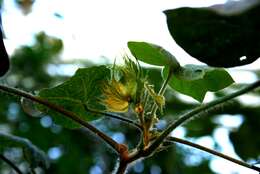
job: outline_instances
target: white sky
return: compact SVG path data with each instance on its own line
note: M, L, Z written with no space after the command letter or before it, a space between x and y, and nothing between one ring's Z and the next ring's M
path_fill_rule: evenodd
M169 33L167 28L165 16L162 12L163 10L185 6L208 6L217 3L223 3L227 0L156 0L102 0L97 0L93 1L85 0L53 0L49 1L45 0L37 0L31 13L27 16L23 16L20 11L16 9L13 0L5 0L3 15L3 19L4 27L7 38L5 42L8 51L10 55L17 46L32 42L33 34L43 30L48 34L56 36L63 39L65 47L62 57L65 59L78 58L88 58L97 61L102 56L112 59L120 55L125 51L127 41L133 40L137 40L155 43L162 46L176 56L179 61L183 64L200 64L197 60L193 59L178 46L175 43ZM260 59L258 61L250 65L243 68L251 68L260 63ZM61 19L54 16L54 12L60 14L65 18Z
M7 38L5 42L7 49L10 55L18 46L33 43L33 34L43 31L50 35L56 36L62 39L65 45L62 57L65 59L78 58L88 58L95 61L99 61L101 56L107 57L113 59L123 53L126 48L127 41L136 40L150 42L160 45L171 52L183 64L199 63L195 59L191 59L181 48L177 46L171 37L167 29L165 16L162 12L163 10L185 6L206 6L218 3L223 3L227 0L141 0L71 0L37 0L31 13L27 16L23 16L19 10L15 8L13 0L5 0L3 12L3 26ZM251 174L257 174L257 172L252 171L218 158L214 158L211 166L215 171L224 174L231 174L235 172ZM227 137L227 132L220 130L223 132L214 134L217 138L220 135L226 139L220 140L229 151L231 155L235 155ZM236 81L243 82L234 71L232 75ZM244 66L244 68L251 68L260 63L260 59L253 64L248 66ZM55 17L53 13L58 13L64 17L61 19ZM251 76L248 75L246 79L247 83ZM256 78L251 78L252 82ZM223 164L225 169L223 173Z
M64 42L65 46L63 57L68 59L73 58L97 58L101 56L109 57L113 59L122 53L126 46L127 41L134 40L140 40L155 43L164 47L178 57L181 63L194 63L196 59L187 59L188 55L183 50L177 46L171 37L167 29L164 15L162 11L168 8L174 8L187 5L194 6L206 6L213 2L212 0L193 1L187 0L166 0L162 1L140 0L97 0L93 1L85 0L53 0L49 1L43 0L37 0L33 8L32 13L25 17L21 15L20 11L13 9L14 5L12 0L6 0L3 13L3 22L7 38L6 42L7 48L10 53L18 46L32 41L32 33L36 33L43 30L52 35L62 38ZM53 13L60 13L65 19L58 19ZM217 0L218 3L225 2L225 0Z

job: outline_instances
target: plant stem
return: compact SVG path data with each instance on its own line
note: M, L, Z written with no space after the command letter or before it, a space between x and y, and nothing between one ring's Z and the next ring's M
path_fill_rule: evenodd
M5 162L13 169L17 172L15 173L22 174L23 174L17 166L3 155L1 153L0 155L0 159L1 159Z
M116 168L116 173L114 174L125 174L128 164L127 162L120 160L119 163L119 165L117 169Z
M140 125L134 121L130 119L122 117L118 115L110 113L100 111L88 108L85 104L84 106L85 110L93 113L103 115L111 118L116 119L129 124L137 128L142 131L142 126Z
M39 97L37 97L21 90L6 86L2 85L0 85L0 90L7 92L7 93L22 97L26 98L43 105L60 113L78 123L86 128L92 132L107 143L108 144L117 152L119 153L120 152L120 148L118 143L108 136L84 120L82 119L74 113L67 110L55 104L51 103L46 100Z
M154 121L156 118L156 112L158 108L156 101L155 100L151 108L151 111L148 116L149 116L149 120L148 118L146 122L144 125L143 131L144 131L143 135L145 147L146 146L149 144L150 140L150 136L149 131L150 133L150 128L153 126L154 122ZM160 90L159 90L158 94L156 94L154 95L160 96L164 94L167 87L167 85L173 74L173 72L170 68L168 75L166 79L163 83ZM149 89L148 87L147 89Z
M224 154L208 148L194 143L190 142L189 141L174 137L167 137L167 140L171 142L175 142L189 146L193 147L195 148L209 153L220 157L237 164L241 166L243 166L250 169L255 170L259 172L260 172L260 168L259 168L255 166L253 166L247 163L233 158Z
M174 129L193 117L202 112L205 112L206 110L211 108L217 105L225 102L239 96L252 90L260 86L260 79L252 84L238 91L223 97L213 101L207 104L200 106L185 114L181 116L175 121L172 122L161 134L150 146L147 150L149 154L155 151L160 145L164 140Z
M163 95L165 93L168 83L171 78L173 74L173 72L170 68L169 71L169 72L167 77L164 81L161 88L158 93L158 95ZM158 108L159 107L155 104L157 103L154 103L151 110L151 115L153 116L155 115Z

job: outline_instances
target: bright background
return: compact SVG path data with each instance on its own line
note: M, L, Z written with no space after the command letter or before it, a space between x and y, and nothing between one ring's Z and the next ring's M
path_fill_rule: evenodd
M96 0L92 1L86 0L53 0L49 1L43 0L37 0L33 7L32 12L25 17L12 0L5 0L3 8L3 26L6 36L5 43L9 54L13 53L15 49L22 45L34 43L33 36L40 31L45 31L48 35L55 36L63 40L64 46L64 50L61 58L65 60L76 58L88 58L97 63L106 58L112 60L126 51L126 45L127 41L134 40L144 41L158 44L171 52L183 64L201 64L192 58L179 47L176 44L170 35L167 29L165 16L162 12L163 10L175 8L183 6L191 6L196 7L207 6L218 3L225 3L226 0L165 0L156 1L146 0ZM210 166L216 173L227 174L257 174L257 172L252 171L222 159L215 157ZM239 158L235 153L228 137L228 130L225 128L217 128L214 134L214 138L220 143L222 152L235 158ZM250 83L256 79L250 72L244 71L238 71L236 67L231 73L236 81ZM242 122L240 115L231 118L224 114L218 121L229 127L238 127ZM211 137L203 137L194 141L208 147L213 148L213 141ZM248 98L242 99L255 103L260 101L252 96L243 96ZM242 67L242 69L250 69L255 68L260 61L259 60L251 65ZM185 132L180 128L174 133L181 137L185 136ZM198 156L194 156L193 162L200 160Z

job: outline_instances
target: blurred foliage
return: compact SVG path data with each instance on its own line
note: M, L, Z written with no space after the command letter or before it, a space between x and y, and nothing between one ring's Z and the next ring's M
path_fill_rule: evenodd
M230 133L230 137L231 141L235 144L235 150L240 157L245 160L250 159L257 159L259 158L260 150L259 148L260 144L260 138L257 138L256 134L260 131L260 126L259 128L260 122L259 116L260 114L260 109L259 107L254 109L244 108L241 109L240 113L244 115L244 121L242 125L236 130L234 130ZM253 139L249 139L246 141L241 140L241 138L246 137L253 137L251 136L255 137Z
M50 121L50 123L45 123L46 118L52 118L46 115L36 118L31 117L23 111L20 105L20 100L15 97L0 93L1 97L0 120L0 129L18 136L27 138L48 154L51 159L51 166L46 173L60 173L64 174L77 173L89 173L98 166L103 170L103 173L108 173L113 170L116 155L101 141L84 129L68 130ZM37 37L35 44L17 49L11 58L12 68L6 79L2 79L2 83L7 83L29 91L34 91L46 87L51 87L68 77L49 73L47 67L51 64L65 64L57 57L62 48L62 44L60 40L48 36L41 32ZM260 126L259 116L259 105L255 106L243 106L239 101L235 101L223 109L210 112L210 117L202 117L189 123L184 126L187 138L197 138L205 136L211 136L216 128L223 126L215 121L220 115L224 113L232 115L243 114L244 121L240 127L232 130L231 139L237 153L245 160L254 158L257 159L259 153L259 140L256 136L253 140L250 136L255 134ZM139 162L130 169L129 174L142 173L151 173L152 170L167 174L176 173L183 173L187 174L196 172L204 174L208 174L213 173L209 167L210 158L206 157L198 161L194 164L189 162L188 158L196 156L200 159L200 154L194 153L198 150L188 149L181 146L175 146L153 156L146 160ZM125 137L125 141L131 148L138 143L138 131L120 122L104 118L97 121L93 122L97 127L112 136L120 135ZM199 103L191 103L181 100L172 90L167 92L167 117L163 118L167 121L174 119L181 113L189 109L196 107ZM150 82L154 84L157 91L162 81L160 71L157 69L150 68L145 70L146 74L150 76ZM51 153L53 149L57 149L61 156L53 157ZM21 164L23 159L16 159L16 164ZM218 96L224 95L224 92L219 92ZM71 63L75 65L79 65L77 61ZM2 169L6 169L6 165L1 165Z
M24 159L30 164L30 168L34 169L38 167L42 167L46 170L49 166L49 162L47 157L44 152L39 149L29 141L26 139L15 136L4 134L0 132L0 143L1 141L0 148L0 153L2 154L6 149L11 148L17 147L22 149Z
M48 153L53 147L59 150L58 152L62 154L59 160L53 160L51 167L46 173L81 173L89 170L89 169L95 162L97 160L95 150L99 148L101 154L107 154L101 157L111 156L111 152L106 148L92 145L99 142L91 136L88 132L83 134L82 130L72 131L64 130L58 125L54 124L51 120L43 126L44 118L48 118L45 115L38 119L30 117L28 114L24 113L20 105L20 100L15 97L0 93L1 102L0 113L0 130L6 132L29 139L36 145ZM4 83L29 91L35 91L35 89L40 89L45 87L49 87L55 83L59 83L59 81L63 81L67 77L62 75L51 76L48 72L48 65L53 64L58 64L63 63L59 60L58 55L61 51L62 45L61 41L48 36L41 32L36 38L35 44L31 46L24 46L16 50L11 59L11 71L7 77L1 80ZM16 159L17 164L22 164L22 159ZM62 166L71 166L71 169L65 168ZM111 166L109 162L104 165Z
M113 170L116 160L116 156L113 151L93 135L84 129L69 130L61 127L53 122L50 116L46 115L42 115L36 118L32 117L22 109L20 100L16 97L0 93L0 132L4 132L29 139L34 144L45 151L51 160L51 167L44 173L53 174L69 174L73 173L82 174L88 173L93 174L94 169L100 168L104 173L109 173ZM48 36L43 33L39 33L35 38L35 44L28 46L24 46L17 49L11 57L11 69L9 73L1 82L8 85L17 87L33 93L43 88L52 87L68 78L67 74L57 73L58 69L63 69L62 72L66 72L66 66L57 66L60 65L68 65L80 67L84 67L93 65L90 61L74 60L70 62L64 62L58 58L62 50L62 40ZM230 133L230 139L236 152L242 159L247 160L258 159L260 152L260 138L256 135L260 128L259 110L260 104L252 105L246 105L246 102L239 100L235 100L230 103L223 105L220 109L206 112L209 116L201 115L196 119L184 125L185 137L196 139L201 137L208 136L212 137L217 128L225 127L225 124L217 121L223 114L229 114L230 119L238 114L242 116L242 124L237 127L227 127ZM129 174L147 173L170 174L174 173L183 174L192 174L196 173L205 174L214 174L209 165L211 158L204 153L182 146L177 145L167 149L145 160L137 162L129 169ZM132 147L137 144L139 133L136 129L132 128L125 124L105 117L92 123L100 129L104 131L109 135L115 138L121 137L122 141ZM167 101L166 106L166 117L161 118L166 121L170 121L177 118L180 114L199 105L197 102L188 102L181 99L177 93L169 89L166 96ZM153 68L148 68L144 70L157 91L162 81L160 70ZM7 149L4 153L20 167L24 165L23 157L15 155L15 149ZM11 169L0 160L0 174ZM227 91L220 91L215 95L218 97L225 95ZM259 90L254 92L254 96L260 97ZM260 78L260 71L256 70L254 73ZM55 72L50 68L51 66L57 68ZM213 140L216 147L219 143ZM240 83L239 87L245 86ZM237 89L235 85L232 88Z
M63 47L61 40L56 38L50 37L46 37L46 33L39 33L35 38L35 44L31 46L23 46L15 51L15 54L10 58L12 59L11 66L11 71L10 76L17 76L12 78L22 79L26 82L20 84L18 83L13 85L23 88L31 89L32 86L38 89L44 87L45 84L51 84L53 78L50 76L46 70L47 66L51 61L55 62L54 58L58 56Z
M24 15L26 15L30 13L32 9L33 3L34 5L35 0L15 0L15 1L18 6L22 11Z

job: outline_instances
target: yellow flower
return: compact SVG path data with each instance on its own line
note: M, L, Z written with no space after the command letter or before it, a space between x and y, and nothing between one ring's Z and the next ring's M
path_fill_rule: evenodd
M111 80L108 80L103 86L103 95L104 99L102 100L102 104L106 107L107 111L114 112L127 112L130 105L130 103L134 103L138 100L139 94L138 92L143 85L140 85L141 74L139 65L138 65L129 58L126 55L124 58L125 62L125 66L118 66L114 65L112 69L112 73Z
M127 112L128 110L130 100L131 102L131 97L129 91L127 90L127 86L124 85L120 82L118 82L113 79L110 84L105 84L103 90L103 94L105 98L102 102L106 107L108 111L113 112Z

